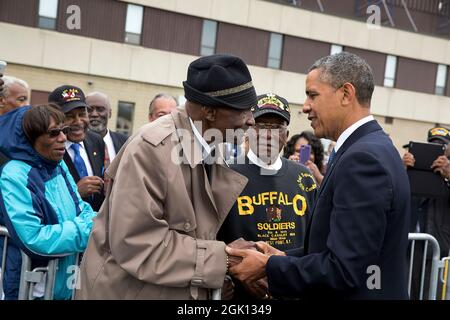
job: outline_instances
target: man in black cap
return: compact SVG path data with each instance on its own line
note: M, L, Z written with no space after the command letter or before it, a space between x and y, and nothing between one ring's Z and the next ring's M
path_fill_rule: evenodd
M290 108L286 99L271 93L258 96L257 106L252 110L255 121L254 129L248 130L249 144L249 149L243 165L239 158L236 163L230 167L249 179L248 184L240 195L219 231L218 238L227 244L241 237L250 241L264 241L280 250L287 250L303 246L303 241L309 214L312 209L317 186L308 168L296 162L280 157L280 153L286 143L289 133L287 127L290 121ZM235 299L244 299L249 297L248 292L254 298L265 298L267 293L267 285L266 281L260 281L253 285L245 283L248 293L244 291L239 282L235 281Z
M440 255L441 257L450 255L450 185L449 181L450 177L450 130L443 127L436 127L429 130L427 140L428 142L442 144L447 146L445 154L439 157L433 162L432 167L436 173L440 174L449 187L448 197L427 197L411 196L411 205L412 215L410 232L422 232L430 234L434 236L438 242L441 250ZM423 247L419 241L416 249L419 253L415 253L414 269L411 296L414 299L418 299L420 295L418 291L421 279L421 262ZM415 161L413 154L406 152L403 157L403 161L406 167L414 167ZM424 296L428 296L429 273L429 269L426 273ZM428 269L432 263L427 263Z
M81 284L76 299L207 299L212 297L213 290L222 287L229 262L224 243L215 239L217 231L247 182L246 178L227 167L217 148L218 143L233 140L239 141L243 136L233 134L236 129L244 130L255 123L250 109L256 106L256 95L248 68L240 58L228 55L215 55L198 58L189 65L187 79L183 84L187 101L184 106L144 126L128 141L124 151L120 152L105 172L110 180L105 203L98 215L81 266L80 276Z
M427 140L428 142L442 144L447 146L445 154L437 158L432 164L432 168L436 173L440 174L450 187L449 178L450 180L450 131L443 127L436 127L429 130ZM419 212L424 212L429 203L430 198L425 201L421 198L414 197L413 201L414 205L412 206L413 212L413 218L411 222L411 232L417 231L417 223L419 223L418 227L421 233L428 229L427 227L428 223L425 223L425 216ZM406 167L414 167L415 161L413 154L406 152L403 157L403 162ZM446 212L449 212L450 208L450 203L449 208L445 208ZM449 247L450 242L448 242L446 247ZM450 214L449 216L449 224L450 226Z
M101 136L95 133L88 131L89 124L88 109L83 91L79 88L71 85L65 85L57 88L49 95L48 101L57 104L65 114L65 125L69 126L70 130L67 136L66 147L66 152L64 156L64 160L77 185L79 193L86 202L90 203L95 212L99 210L104 200L103 185L103 178L105 151L105 146Z

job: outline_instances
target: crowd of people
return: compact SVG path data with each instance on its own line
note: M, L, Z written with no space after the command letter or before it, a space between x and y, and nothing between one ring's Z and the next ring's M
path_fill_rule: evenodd
M306 78L306 99L303 109L313 128L290 136L291 113L288 100L274 93L257 94L248 67L238 56L212 55L199 58L190 64L183 84L186 101L181 107L169 93L157 94L149 105L148 122L131 137L110 130L111 105L107 94L98 92L85 93L76 85L63 85L51 91L47 105L30 106L30 88L24 80L9 76L0 77L0 224L6 226L10 235L3 281L4 299L17 299L20 281L21 251L28 255L36 266L44 265L51 259L59 259L54 299L70 299L73 291L68 286L68 267L75 265L77 254L82 256L75 299L210 299L214 289L222 289L222 299L334 298L343 299L407 299L407 259L408 231L428 232L440 240L442 255L448 255L450 239L449 197L442 199L411 197L407 169L414 166L414 156L408 152L402 158L370 112L374 81L370 66L358 56L344 52L318 59L311 67ZM447 184L450 178L450 152L449 148L431 166ZM450 132L444 128L433 128L427 140L450 146ZM380 284L367 286L368 268L374 266L381 270ZM34 289L33 295L38 299L43 296L43 282ZM309 159L302 159L301 150L307 144L310 148ZM322 138L333 141L325 151ZM239 152L227 153L230 146Z

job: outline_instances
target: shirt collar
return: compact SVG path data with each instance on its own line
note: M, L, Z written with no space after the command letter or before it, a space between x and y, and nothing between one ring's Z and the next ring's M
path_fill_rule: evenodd
M209 145L198 130L191 118L189 116L189 119L195 138L202 150L202 158L203 160L207 158L211 153L214 148Z
M264 162L250 149L248 150L247 157L250 162L264 169L269 170L277 171L281 169L282 165L282 161L280 157L281 156L278 156L274 163L270 164L270 165Z
M334 148L335 152L337 153L340 148L350 136L350 135L360 127L365 124L375 119L374 118L371 114L361 119L353 124L344 131L339 137Z
M65 145L66 149L70 149L71 145L75 143L74 142L67 140L65 143ZM78 143L81 147L81 148L85 149L83 141L82 141Z
M107 132L104 138L105 139L112 139L110 133L110 132L107 128Z

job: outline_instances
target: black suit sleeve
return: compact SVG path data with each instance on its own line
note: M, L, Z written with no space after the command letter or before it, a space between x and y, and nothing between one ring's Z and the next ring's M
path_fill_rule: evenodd
M390 209L393 196L392 182L380 162L372 155L366 152L354 152L342 156L342 160L334 170L334 179L329 181L334 192L323 191L318 201L330 202L330 230L327 240L326 250L299 257L290 256L286 257L272 256L268 261L266 268L270 292L276 296L300 296L309 288L327 287L336 290L348 290L365 285L368 277L367 267L372 264L380 252L387 224L387 213Z
M291 256L293 256L300 257L304 255L304 247L300 247L298 248L292 249L285 251L286 255Z

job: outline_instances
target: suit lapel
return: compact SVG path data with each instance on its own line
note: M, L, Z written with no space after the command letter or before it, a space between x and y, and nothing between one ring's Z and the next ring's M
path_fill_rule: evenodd
M317 199L318 199L325 187L336 165L339 161L340 157L344 154L347 149L362 137L370 133L379 130L383 130L375 120L369 122L356 129L347 139L336 154L333 162L330 168L327 168L327 171L318 192Z
M116 132L109 131L111 138L111 139L113 143L114 149L117 155L117 152L118 154L120 148L118 138L116 134L114 133Z
M347 139L337 152L330 168L327 168L327 171L317 194L315 203L312 211L311 212L311 217L309 220L305 235L305 244L304 246L306 254L308 248L310 232L312 221L315 215L315 211L322 193L325 189L328 182L335 168L341 157L349 147L361 138L366 135L372 132L382 129L376 121L372 120L356 129Z
M177 135L181 146L183 159L181 159L182 163L188 163L192 169L198 165L202 166L203 176L203 180L204 190L217 214L217 209L211 187L209 182L207 178L206 172L202 165L202 151L195 138L195 136L190 123L189 118L184 108L179 108L171 113L175 126Z
M102 169L104 161L104 159L100 159L101 153L97 148L99 146L94 146L93 142L90 138L88 133L87 132L85 140L83 142L90 163L93 171L93 175L101 177L103 176Z
M213 165L212 172L212 183L211 188L213 197L220 222L223 221L231 209L239 195L242 193L249 179L222 164Z
M78 173L71 159L67 149L66 150L66 151L63 159L66 164L68 168L70 173L74 179L76 183L80 180L79 174Z
M183 163L189 163L192 169L198 165L202 166L204 187L204 191L208 197L219 218L227 214L237 198L244 188L248 179L225 166L221 154L218 155L219 163L212 166L211 177L212 175L212 186L209 182L204 168L202 164L202 151L198 143L195 138L188 116L184 108L179 108L172 113L176 129L182 129L177 132L183 152Z

